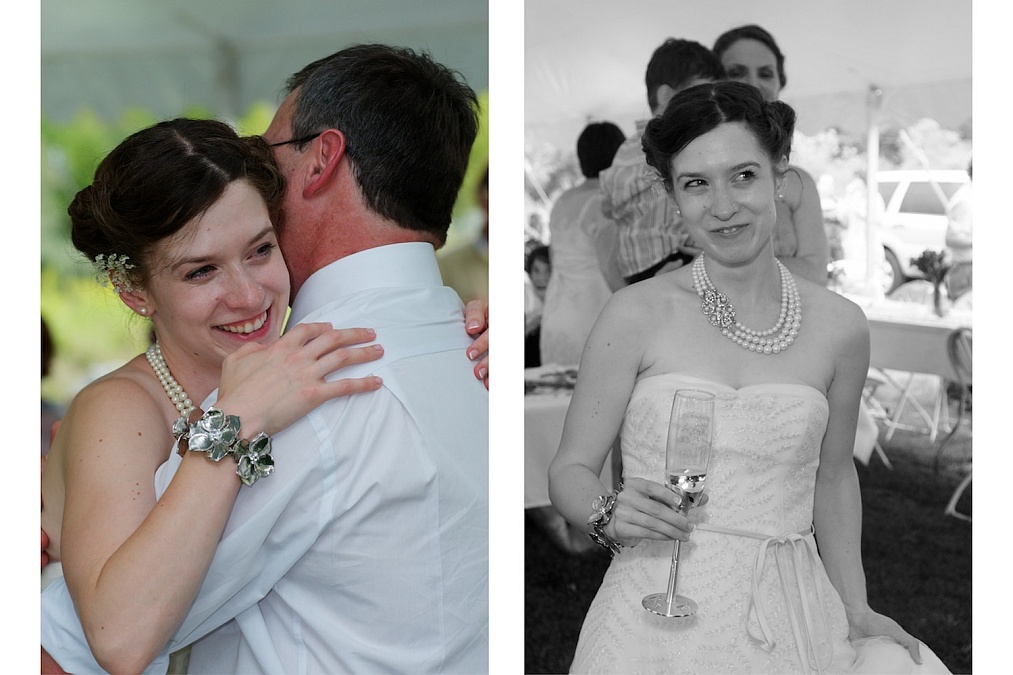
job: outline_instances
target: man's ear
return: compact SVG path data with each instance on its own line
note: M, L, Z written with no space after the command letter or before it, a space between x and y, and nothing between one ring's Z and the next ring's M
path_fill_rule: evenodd
M674 88L666 84L660 84L657 89L655 97L657 104L656 110L652 111L655 116L662 114L665 110L669 102L676 92Z
M308 152L312 152L312 164L306 185L303 190L303 198L310 198L327 186L336 173L339 165L345 154L346 145L343 133L335 129L328 129L321 134L317 143L313 144Z

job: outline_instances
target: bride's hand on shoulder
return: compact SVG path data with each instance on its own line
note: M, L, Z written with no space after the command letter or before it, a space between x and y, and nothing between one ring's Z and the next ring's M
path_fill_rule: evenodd
M625 546L634 546L643 539L688 541L695 526L690 519L679 512L680 498L669 488L659 483L641 478L631 478L624 482L624 487L618 494L611 518L605 532Z
M466 332L476 338L467 351L468 360L478 361L472 369L477 379L482 380L488 391L489 385L488 377L489 371L489 349L488 302L477 298L467 303L465 310Z
M383 384L379 377L342 378L327 382L325 376L346 366L373 361L381 357L384 351L379 344L362 345L375 339L375 331L364 328L336 329L325 323L297 324L272 345L247 344L224 359L217 406L228 414L239 415L244 422L243 427L254 433L261 430L270 435L286 428L327 400L377 389Z
M919 647L919 641L908 633L893 619L869 609L863 612L848 615L850 633L848 638L853 641L861 638L883 636L892 638L908 651L917 665L922 663Z

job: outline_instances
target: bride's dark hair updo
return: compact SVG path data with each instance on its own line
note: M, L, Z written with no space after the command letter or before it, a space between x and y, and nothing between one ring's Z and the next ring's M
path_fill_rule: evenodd
M793 108L780 101L765 102L759 89L744 83L732 81L721 81L694 86L678 93L672 98L663 114L650 121L643 134L642 143L647 162L659 172L668 191L673 191L671 168L672 159L694 140L726 123L742 123L755 137L760 146L774 165L790 155L791 143L796 116Z
M175 234L217 202L231 183L243 179L260 194L276 227L285 186L267 143L260 137L241 138L229 125L218 121L180 118L159 123L132 134L106 156L96 170L92 184L79 191L68 208L74 246L92 261L99 255L126 255L135 268L130 271L134 281L143 286L150 277L153 255L161 241Z

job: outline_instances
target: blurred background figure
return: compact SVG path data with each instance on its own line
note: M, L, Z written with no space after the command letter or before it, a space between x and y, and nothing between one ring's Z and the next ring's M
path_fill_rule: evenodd
M489 217L488 184L488 167L486 168L477 189L477 198L483 214L483 222L479 235L475 240L437 257L445 286L453 287L465 303L475 299L488 300L488 258L489 252L488 239Z
M972 185L973 181L972 162L968 166L967 172L970 180L955 192L947 206L947 216L948 220L945 243L953 264L947 278L947 290L950 299L954 301L972 289Z
M53 425L63 417L63 410L60 405L43 397L41 401L41 454L44 456L49 452ZM44 318L41 318L41 377L44 381L50 372L55 354L55 347L51 333Z
M783 190L777 196L776 206L778 217L774 233L775 256L793 273L823 286L827 286L829 253L819 193L814 179L803 169L791 165ZM728 79L744 82L758 88L766 101L778 100L786 81L784 66L785 58L771 34L758 25L750 24L727 31L716 39L713 50L721 61Z
M540 347L541 361L546 364L577 365L590 329L613 291L625 285L617 263L618 231L614 222L602 213L602 195L599 189L599 173L610 166L625 137L618 126L610 122L588 124L577 139L577 156L585 181L560 195L553 206L549 223L551 242L551 274L546 292L541 324Z
M538 245L530 250L525 261L525 291L524 302L525 324L525 368L539 367L542 363L540 352L540 332L546 292L551 274L550 252L548 246Z

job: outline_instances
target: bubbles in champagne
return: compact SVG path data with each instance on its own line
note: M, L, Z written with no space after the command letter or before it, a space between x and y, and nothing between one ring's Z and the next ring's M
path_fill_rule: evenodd
M707 472L696 469L691 469L678 473L669 473L669 487L677 492L684 494L689 501L690 506L696 505L697 500L693 497L698 497L702 495L703 491L704 481L707 477Z

